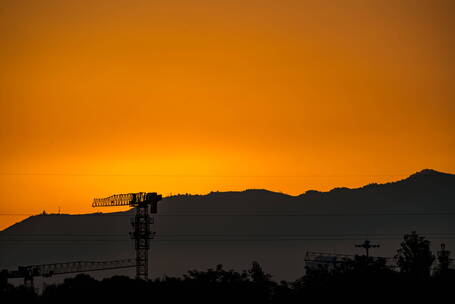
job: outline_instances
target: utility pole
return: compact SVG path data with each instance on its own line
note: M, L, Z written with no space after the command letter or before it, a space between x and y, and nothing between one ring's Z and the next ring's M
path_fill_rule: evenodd
M355 247L360 248L364 248L366 252L366 255L368 261L369 255L369 250L372 248L377 248L381 246L378 244L373 244L367 239L361 244L356 244Z
M450 251L446 250L445 244L443 242L441 245L441 250L437 252L439 264L439 271L442 273L446 272L449 268L450 264L452 261L452 260L450 257Z

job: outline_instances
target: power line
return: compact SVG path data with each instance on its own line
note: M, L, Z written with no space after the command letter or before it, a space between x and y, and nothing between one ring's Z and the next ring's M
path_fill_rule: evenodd
M322 234L224 234L184 233L176 233L174 234L161 234L155 237L154 242L195 241L286 241L310 241L345 240L363 240L366 234L354 233ZM74 241L83 242L88 241L117 242L132 241L123 234L36 234L0 235L0 241L7 242L11 241L14 242L34 241L45 242L57 242ZM379 234L368 234L369 238L377 240L397 240L403 238L401 233L381 233ZM429 232L424 235L434 239L455 239L455 232ZM54 237L64 237L59 239L45 238L41 239L31 238L32 236L41 237L51 236ZM2 237L12 237L14 238L23 237L27 238L11 239L2 239ZM200 237L195 239L186 237ZM122 237L126 239L116 238L116 237ZM178 237L181 239L176 239L172 237ZM86 237L96 237L95 239ZM109 237L107 238L98 238L100 237ZM76 239L69 237L77 237Z
M196 236L211 237L340 237L355 236L365 238L366 233L338 233L316 234L247 234L249 233L241 234L199 233L172 233L168 234L159 234L158 238L162 236L169 237L192 237ZM126 237L126 234L115 233L77 233L73 234L67 233L58 233L60 234L52 233L22 234L15 234L17 233L10 234L0 233L0 237L31 237L35 236L39 237L46 236L82 237L81 236L97 237L102 236L114 237L118 236L122 237ZM402 233L367 233L369 237L398 236L402 236ZM429 232L424 234L427 236L448 236L455 235L455 232Z
M409 173L395 174L339 174L317 175L319 174L311 175L225 175L203 174L165 174L143 173L63 173L41 172L0 172L0 176L63 176L86 177L151 177L170 177L193 178L253 178L251 177L260 178L323 178L342 177L359 176L366 177L389 176L409 176Z
M324 216L339 217L348 216L346 217L369 216L455 216L455 211L450 211L448 212L394 212L368 213L306 213L284 214L155 214L154 217L322 217ZM128 217L132 216L129 214L105 214L101 213L83 214L43 214L21 213L0 213L0 216L71 216L95 216Z
M437 212L424 212L420 213L311 213L289 214L158 214L154 216L161 217L159 216L165 217L169 216L170 217L236 217L234 216L241 217L309 217L332 216L336 217L349 216L347 217L354 216L352 217L359 216L423 216L421 215L428 216L455 215L455 212L449 212L445 213Z
M21 213L3 213L1 214L0 215L1 216L30 216L39 215L37 214Z
M232 239L156 239L151 242L272 242L279 241L277 242L288 241L353 241L360 240L364 239L359 237L357 238L272 238L268 239L264 238ZM45 239L41 240L32 239L28 240L0 240L0 242L44 242L110 242L132 242L128 239L122 240L118 240L113 239L109 240L103 239L80 239L76 240L72 239L65 239L53 240ZM377 240L402 240L402 238L396 237L381 237L373 239ZM433 239L443 240L450 239L455 239L455 236L450 236L448 237L433 237Z

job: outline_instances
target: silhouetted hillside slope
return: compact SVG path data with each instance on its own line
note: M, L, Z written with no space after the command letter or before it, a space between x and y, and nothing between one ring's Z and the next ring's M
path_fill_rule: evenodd
M372 184L356 189L338 188L327 192L309 191L296 197L264 190L248 190L241 192L215 192L205 195L181 195L165 198L159 205L159 214L156 218L156 239L152 241L151 258L151 273L155 276L166 274L178 275L192 268L205 269L221 262L229 268L243 269L253 260L259 261L266 269L279 277L292 279L303 273L303 260L306 250L351 253L362 253L353 245L368 237L382 246L372 253L392 257L403 234L415 230L431 239L436 248L442 240L452 252L455 247L455 241L449 233L455 233L455 175L442 173L431 170L423 170L403 180L385 184ZM41 215L31 217L0 232L1 240L15 240L2 243L0 251L0 268L10 268L22 265L79 260L104 260L134 256L134 251L128 233L131 229L129 216L133 211L110 214L65 215Z

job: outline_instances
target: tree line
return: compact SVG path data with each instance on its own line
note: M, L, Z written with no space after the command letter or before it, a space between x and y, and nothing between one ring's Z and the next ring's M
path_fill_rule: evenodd
M40 295L24 286L16 287L5 282L0 287L0 303L82 303L87 301L114 302L128 302L132 301L178 303L190 302L203 303L233 303L241 301L248 303L295 303L325 301L374 302L378 301L399 300L406 302L450 298L455 286L455 270L450 268L451 261L450 252L444 249L434 255L430 248L430 241L414 232L405 235L396 253L396 267L389 266L384 258L377 258L358 255L335 264L321 263L312 267L306 266L305 275L294 281L275 281L270 273L265 272L259 263L252 262L250 269L239 272L225 269L222 265L204 271L198 270L191 270L181 277L163 277L148 281L131 279L125 276L115 276L98 281L86 274L80 274L72 278L65 279L63 283L47 286Z

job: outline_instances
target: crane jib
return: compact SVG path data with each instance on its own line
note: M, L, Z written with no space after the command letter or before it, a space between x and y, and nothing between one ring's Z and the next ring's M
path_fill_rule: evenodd
M92 205L94 207L101 207L122 206L131 206L150 205L154 205L163 198L155 192L138 192L140 193L118 194L114 195L104 198L94 198Z

